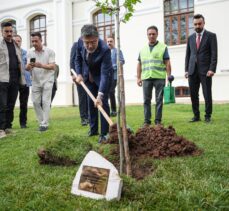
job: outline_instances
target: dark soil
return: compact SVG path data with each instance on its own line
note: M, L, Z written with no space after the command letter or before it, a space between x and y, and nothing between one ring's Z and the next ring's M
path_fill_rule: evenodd
M145 127L138 129L135 135L128 131L128 135L129 149L131 159L132 167L132 176L138 179L142 179L146 176L151 173L154 168L151 163L143 162L151 157L152 158L160 159L168 157L187 156L196 156L201 154L202 152L195 144L183 137L177 135L175 129L171 126L165 128L161 125L153 127ZM118 140L117 129L111 128L109 133L110 137L108 141L109 144L114 144L118 144ZM117 158L114 162L118 168L119 164L119 146L117 145L117 147L112 153Z
M40 159L39 162L40 164L44 164L59 165L68 166L75 165L76 163L76 161L72 160L67 157L60 157L52 155L52 153L49 153L47 150L43 149L39 149L37 153Z

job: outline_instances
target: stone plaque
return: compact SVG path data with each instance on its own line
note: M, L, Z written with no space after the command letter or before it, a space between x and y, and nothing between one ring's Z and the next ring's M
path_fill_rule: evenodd
M110 171L109 169L94 167L85 165L84 167L83 165L81 176L80 175L79 187L77 187L81 190L88 191L94 193L100 194L102 195L106 195L107 187L109 176Z
M95 199L118 200L119 200L121 196L122 186L123 185L122 180L119 175L118 171L113 164L101 156L101 155L94 151L90 151L85 157L77 171L76 175L73 181L71 193L76 195L81 196L87 197Z

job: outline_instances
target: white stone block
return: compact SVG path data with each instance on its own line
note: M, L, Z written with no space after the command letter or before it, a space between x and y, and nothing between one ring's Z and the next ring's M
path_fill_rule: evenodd
M118 200L120 199L121 195L122 188L123 182L119 175L118 171L113 164L101 156L101 155L94 151L90 151L85 157L78 170L74 179L71 192L73 194L87 197L95 199Z

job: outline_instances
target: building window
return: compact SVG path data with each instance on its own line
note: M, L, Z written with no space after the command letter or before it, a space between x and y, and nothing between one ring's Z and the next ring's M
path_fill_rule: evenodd
M13 31L13 35L16 35L17 33L16 25L16 21L11 19L7 19L7 20L2 21L2 24L4 22L8 22L12 24Z
M164 17L165 39L165 43L168 45L177 45L186 43L187 41L188 36L194 32L193 24L194 6L194 0L164 0Z
M30 35L34 32L40 32L42 36L43 44L46 45L47 45L47 38L46 21L46 16L44 15L38 15L36 16L30 20Z
M189 97L190 96L190 92L189 87L183 86L178 86L180 87L176 87L175 90L175 96L178 97Z
M107 14L103 14L101 10L97 12L93 15L93 22L97 28L99 33L99 37L104 40L109 36L114 36L115 28L114 16L111 16Z

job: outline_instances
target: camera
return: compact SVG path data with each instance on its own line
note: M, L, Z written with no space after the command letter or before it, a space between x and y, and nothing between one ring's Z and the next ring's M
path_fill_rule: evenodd
M36 62L36 58L30 58L30 63L35 63Z

